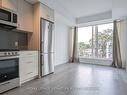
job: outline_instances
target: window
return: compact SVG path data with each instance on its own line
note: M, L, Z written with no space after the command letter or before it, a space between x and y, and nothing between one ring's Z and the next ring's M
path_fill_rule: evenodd
M79 56L83 57L92 58L105 58L112 59L112 46L113 30L113 23L111 23L107 24L97 25L91 26L78 28L78 35L79 51Z

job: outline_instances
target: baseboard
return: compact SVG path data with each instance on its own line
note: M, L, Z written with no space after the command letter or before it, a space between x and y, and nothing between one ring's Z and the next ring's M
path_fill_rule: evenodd
M38 78L38 74L37 76L32 77L28 79L21 81L20 82L20 86L28 82Z
M60 64L56 64L55 67L61 65L69 63L69 61L67 61L65 62Z
M107 60L109 59L105 60L107 59L97 59L85 58L80 58L80 63L82 63L93 64L107 66L111 66L112 62L112 60Z

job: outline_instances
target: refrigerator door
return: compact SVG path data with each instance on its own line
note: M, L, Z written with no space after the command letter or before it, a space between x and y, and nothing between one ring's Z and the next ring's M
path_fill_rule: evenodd
M53 55L55 54L51 53L49 54L42 54L41 58L42 56L42 76L44 76L54 72L54 68L53 59Z
M53 27L54 29L54 24L50 23L49 24L49 53L54 53L54 30Z
M49 56L50 61L49 64L49 72L52 73L54 72L54 53L50 53Z
M48 42L49 36L49 22L48 22L44 20L42 20L41 27L42 28L41 35L41 52L44 53L48 53L49 49L48 51L49 44L49 40Z
M53 49L54 45L53 46L54 42L53 44L54 41L54 35L53 31L54 33L53 28L53 23L47 21L42 19L42 23L41 27L42 25L41 39L41 52L44 53L50 53L54 52L54 47Z

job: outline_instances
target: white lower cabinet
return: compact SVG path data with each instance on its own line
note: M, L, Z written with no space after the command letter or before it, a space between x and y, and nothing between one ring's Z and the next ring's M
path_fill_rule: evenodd
M20 52L19 63L19 70L20 80L20 84L24 83L33 79L37 77L38 75L38 52L36 51L22 51Z

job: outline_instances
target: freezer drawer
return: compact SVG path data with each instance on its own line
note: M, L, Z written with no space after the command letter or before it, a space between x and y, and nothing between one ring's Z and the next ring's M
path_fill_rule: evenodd
M42 73L41 71L42 76L44 76L54 72L54 59L53 61L54 57L53 59L54 53L48 53L46 54L42 54L41 57L41 63L42 67L41 65L42 69Z

